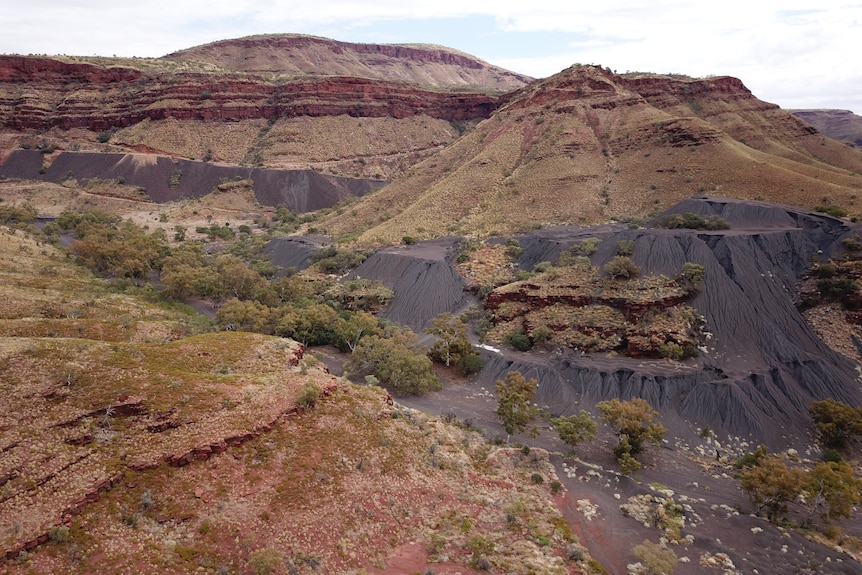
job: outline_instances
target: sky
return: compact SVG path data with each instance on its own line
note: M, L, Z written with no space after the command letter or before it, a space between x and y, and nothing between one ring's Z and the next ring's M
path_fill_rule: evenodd
M549 76L577 63L602 65L620 73L630 71L685 74L696 77L729 75L739 78L759 98L786 108L843 108L862 115L862 0L777 1L771 0L678 1L670 0L497 0L493 2L466 0L287 0L39 0L35 2L0 0L0 53L159 57L171 52L214 41L259 34L292 33L316 35L347 42L390 43L434 43L466 52L490 63L537 78Z

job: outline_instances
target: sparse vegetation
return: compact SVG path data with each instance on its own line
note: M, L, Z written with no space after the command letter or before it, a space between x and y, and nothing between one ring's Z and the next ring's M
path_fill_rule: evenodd
M705 217L689 212L682 214L670 214L657 219L653 224L656 228L679 229L684 228L689 229L713 231L730 229L730 225L723 217L716 215L710 215Z
M829 205L819 204L814 207L814 210L837 218L841 218L846 217L848 212L845 208L839 206L833 205Z

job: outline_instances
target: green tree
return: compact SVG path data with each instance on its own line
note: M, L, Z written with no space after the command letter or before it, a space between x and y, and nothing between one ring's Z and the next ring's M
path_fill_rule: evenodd
M506 376L505 380L498 380L495 387L498 398L498 407L496 411L506 432L510 435L524 430L529 422L538 414L538 408L530 403L535 395L538 385L535 377L528 380L518 371L509 371Z
M845 461L835 462L824 462L817 464L805 477L802 490L805 495L804 499L809 512L807 523L811 522L815 514L825 523L842 518L850 518L854 506L862 501L862 480L854 476L853 469Z
M99 221L83 220L75 226L76 238L70 246L70 250L78 257L82 264L100 274L116 278L128 278L137 282L146 278L150 271L159 268L162 260L167 253L168 249L163 230L149 234L144 229L129 221L114 223L106 223Z
M242 301L234 298L221 305L216 314L216 320L221 327L231 327L236 330L272 334L274 330L273 322L274 318L273 310L267 306L253 301Z
M640 466L636 459L646 448L646 443L660 444L667 432L666 428L658 421L660 414L641 397L626 401L615 399L599 402L596 406L601 413L601 419L612 429L619 439L618 445L614 448L614 452L624 471L628 473L637 470Z
M368 312L361 311L359 312L348 312L347 317L342 317L337 324L336 331L336 337L339 348L347 349L353 354L362 337L370 335L382 335L382 330L380 327L378 319Z
M275 334L293 339L300 342L304 345L326 345L336 341L336 331L340 318L335 310L324 304L314 303L303 307L292 307L285 310L275 329Z
M408 328L389 328L384 335L368 335L360 339L344 368L347 374L373 374L379 382L391 388L394 393L404 395L416 395L440 389L441 385L432 368L432 363L418 342L418 337Z
M453 363L457 363L463 357L469 355L478 355L469 340L467 326L463 321L449 313L441 313L432 320L432 325L424 330L427 334L435 336L436 340L428 354L432 360L449 366Z
M565 417L563 416L551 419L550 423L556 430L562 441L573 448L583 441L593 440L596 436L598 429L598 425L588 412L581 410L578 414Z
M803 490L804 472L801 468L790 468L783 459L776 456L766 456L758 464L744 469L740 476L741 480L740 487L747 493L752 504L756 506L756 512L759 516L765 509L769 521L776 522L783 518L787 510L787 503L796 499Z
M815 402L810 406L809 411L814 422L818 439L827 447L838 449L846 449L862 435L862 408L855 408L832 399L828 399Z

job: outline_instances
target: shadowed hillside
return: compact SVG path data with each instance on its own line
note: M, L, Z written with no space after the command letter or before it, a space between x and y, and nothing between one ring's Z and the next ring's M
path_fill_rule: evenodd
M789 110L795 115L815 127L821 132L831 138L856 148L862 147L862 118L851 111L847 110L819 109L800 110Z

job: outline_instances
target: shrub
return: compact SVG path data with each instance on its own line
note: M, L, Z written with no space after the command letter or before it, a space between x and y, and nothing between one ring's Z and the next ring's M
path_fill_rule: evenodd
M633 253L634 245L634 240L619 240L616 244L616 255L623 256L629 256Z
M548 271L553 268L553 264L548 261L544 261L536 264L532 271L536 273L543 273Z
M55 544L59 545L67 542L69 538L69 527L64 525L55 526L50 529L48 535L50 541Z
M269 575L280 566L283 560L281 555L277 550L270 548L265 548L250 553L248 562L252 569L254 575Z
M640 572L649 575L670 575L677 566L678 558L674 551L657 543L653 543L645 539L642 543L632 548L632 553L640 562L644 570Z
M688 212L683 214L669 214L662 217L655 221L655 227L670 229L685 229L708 230L712 231L719 230L730 229L730 225L723 217L716 215L710 215L705 218L697 214Z
M817 277L822 279L829 278L836 276L839 270L837 265L831 262L830 262L819 265L816 269L816 273Z
M590 256L598 251L598 246L601 242L601 239L592 237L594 238L588 238L576 244L572 247L571 252L574 255Z
M484 362L480 355L476 354L469 354L461 357L458 361L456 365L457 370L463 375L471 375L479 372L484 366Z
M308 380L300 389L297 399L297 404L303 408L309 408L314 406L320 395L321 391L320 386L316 383L310 380Z
M678 277L679 280L688 285L692 286L703 281L705 276L705 269L702 265L690 262L685 262Z
M110 131L104 131L99 133L97 137L97 141L100 143L106 143L110 140L112 135Z
M547 341L551 338L552 332L548 327L544 326L539 326L532 330L531 334L532 340L534 345L543 343Z
M603 268L605 272L613 279L631 279L637 277L640 273L640 269L629 256L615 256Z
M507 338L507 342L516 350L521 351L528 351L532 348L532 343L529 338L524 334L519 332L515 332L510 334Z
M838 218L843 218L848 214L847 210L839 206L831 205L817 205L813 210Z
M416 238L412 236L407 235L402 237L402 243L405 245L411 245L416 244L417 240Z
M855 236L851 236L843 239L842 244L845 249L849 251L858 251L862 250L862 241L859 237Z
M823 278L818 280L817 284L817 288L823 298L828 300L841 301L845 300L848 296L858 292L858 287L855 280L850 278Z
M523 253L523 249L517 239L512 238L507 241L507 245L506 250L507 255L514 260L519 258Z

